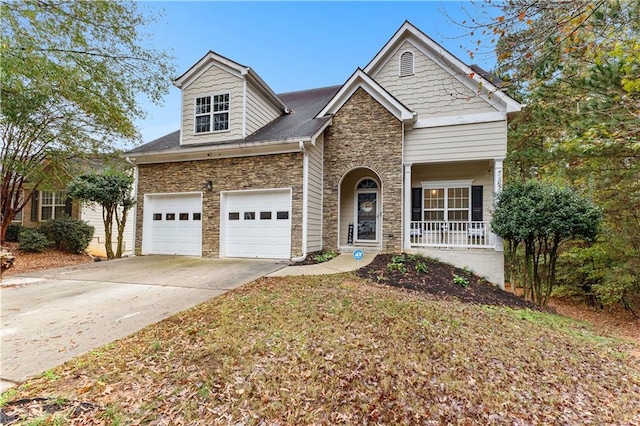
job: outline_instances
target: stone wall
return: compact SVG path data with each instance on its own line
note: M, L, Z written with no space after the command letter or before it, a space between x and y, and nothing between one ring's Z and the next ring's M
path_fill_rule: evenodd
M360 87L333 117L333 124L325 131L324 172L324 194L323 247L337 249L338 241L338 193L341 180L350 170L363 167L371 169L381 181L382 215L382 235L381 248L383 252L401 252L402 218L402 181L403 177L402 156L402 123ZM343 188L352 192L355 188Z
M302 252L302 217L303 153L284 154L208 160L140 165L138 171L138 188L136 210L136 233L135 248L136 254L140 254L142 245L142 234L144 199L144 194L155 193L195 192L203 191L202 221L202 256L207 257L219 257L220 215L220 191L292 188L292 238L291 243L292 257L300 256ZM209 179L213 182L213 191L207 191L202 188Z

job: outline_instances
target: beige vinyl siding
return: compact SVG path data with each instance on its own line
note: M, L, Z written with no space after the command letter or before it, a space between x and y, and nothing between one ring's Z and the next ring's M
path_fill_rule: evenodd
M239 76L235 76L215 66L212 66L183 90L182 97L183 102L182 109L182 144L209 143L242 138L243 114L243 80ZM195 134L194 121L194 105L196 97L229 93L229 131Z
M102 208L99 206L93 207L83 206L81 212L81 219L87 222L96 229L87 249L92 255L97 256L106 257L105 240L105 229L102 214ZM134 213L131 209L128 214L127 221L123 236L123 253L132 252L134 247L133 228ZM117 225L114 217L114 222L112 225L112 247L115 255L117 248ZM121 212L121 208L118 210Z
M372 76L378 83L410 109L418 113L419 118L426 118L477 113L492 112L497 110L471 90L465 86L439 65L407 41L400 47L376 75ZM399 57L406 51L411 51L414 55L415 64L413 75L399 77Z
M323 181L323 146L324 148L323 134L317 138L315 146L309 146L307 152L309 157L308 164L308 211L307 250L310 252L317 251L322 249L322 203Z
M281 115L281 111L276 108L263 97L259 92L252 84L247 84L247 93L246 124L247 136L252 134Z
M456 162L439 164L415 165L412 168L412 188L421 187L421 182L426 181L445 181L473 179L472 186L483 186L483 221L491 220L492 216L494 190L493 186L494 182L494 170L492 161L474 161L472 162Z
M428 163L452 161L505 158L507 146L506 129L506 121L495 121L497 122L480 123L413 129L406 132L404 159L404 163Z

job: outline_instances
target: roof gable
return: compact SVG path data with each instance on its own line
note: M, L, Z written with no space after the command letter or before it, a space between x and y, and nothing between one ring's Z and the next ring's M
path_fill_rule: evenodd
M186 88L209 69L214 66L242 79L246 80L254 84L262 95L277 108L285 113L289 113L289 108L284 103L252 68L242 65L212 51L210 51L184 73L173 81L174 85L182 90Z
M516 112L521 110L521 104L503 92L499 88L480 73L465 64L409 22L405 22L363 70L369 75L375 77L405 41L409 41L418 49L460 82L497 109L506 113Z
M331 99L316 116L318 118L337 112L351 97L359 87L364 90L399 120L406 122L412 122L414 119L414 113L401 102L394 97L361 69L359 67Z

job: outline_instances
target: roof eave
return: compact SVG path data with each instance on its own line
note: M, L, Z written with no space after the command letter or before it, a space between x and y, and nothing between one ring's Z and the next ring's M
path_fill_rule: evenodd
M168 161L183 161L249 155L259 155L272 154L286 152L295 152L300 150L299 146L300 142L309 142L313 139L307 135L306 137L290 138L279 140L252 142L240 142L231 144L219 145L213 145L190 147L186 149L182 146L177 148L139 153L129 153L125 155L126 160L134 164L141 164L156 163Z

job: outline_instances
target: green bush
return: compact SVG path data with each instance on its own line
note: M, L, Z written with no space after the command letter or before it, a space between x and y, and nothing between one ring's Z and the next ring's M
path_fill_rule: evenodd
M50 241L53 241L57 249L67 251L71 253L80 253L84 252L92 238L94 233L94 227L83 221L78 219L72 218L68 216L63 216L46 222L39 227L39 230L45 234Z
M35 229L28 228L24 228L20 233L18 237L19 246L18 247L21 251L28 252L43 252L52 244L43 233Z
M24 229L22 225L17 223L11 223L7 228L5 236L5 240L9 242L18 242L18 238L21 231Z

